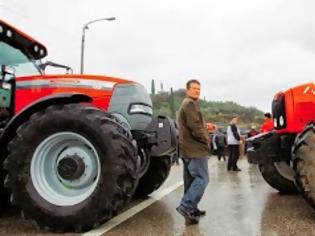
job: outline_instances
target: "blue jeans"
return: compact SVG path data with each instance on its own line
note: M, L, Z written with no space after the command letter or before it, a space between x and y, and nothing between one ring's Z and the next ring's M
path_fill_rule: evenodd
M208 163L208 158L199 158L183 159L184 163L186 166L188 173L184 174L184 182L190 184L189 186L185 186L185 192L180 204L182 206L189 211L193 211L197 209L198 204L200 201L209 182Z

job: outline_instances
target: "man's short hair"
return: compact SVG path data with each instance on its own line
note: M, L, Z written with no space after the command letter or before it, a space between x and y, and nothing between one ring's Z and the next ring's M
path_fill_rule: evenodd
M188 90L189 89L191 84L194 83L198 84L199 86L200 84L201 83L197 80L193 79L191 80L189 80L186 84L186 89Z
M270 115L272 114L268 112L264 114L265 117L269 118L273 117Z

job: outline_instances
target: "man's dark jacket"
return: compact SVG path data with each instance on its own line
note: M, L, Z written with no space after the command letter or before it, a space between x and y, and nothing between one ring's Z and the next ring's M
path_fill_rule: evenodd
M200 109L198 101L196 101L190 98L185 98L182 103L178 113L179 135L179 144L180 156L184 158L196 158L207 157L210 155L209 138L208 133L206 129Z

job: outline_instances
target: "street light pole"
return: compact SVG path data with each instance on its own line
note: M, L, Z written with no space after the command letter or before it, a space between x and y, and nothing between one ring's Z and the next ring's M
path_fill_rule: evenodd
M84 25L82 31L81 48L81 58L80 69L80 73L83 74L84 68L84 56L85 40L85 31L90 28L88 28L89 25L95 23L95 22L104 21L113 21L117 18L113 17L108 17L110 18L103 18L97 19L90 21L85 24Z

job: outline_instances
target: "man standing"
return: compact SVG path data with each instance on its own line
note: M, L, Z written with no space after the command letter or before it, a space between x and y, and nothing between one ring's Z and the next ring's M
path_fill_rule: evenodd
M180 205L176 209L180 214L184 216L187 224L197 224L199 221L199 217L205 215L206 212L198 209L198 205L209 182L208 167L208 158L210 154L209 141L208 133L205 126L198 102L200 94L200 83L196 80L191 80L186 83L186 97L183 101L179 110L178 125L179 123L179 143L180 155L183 159L184 175L184 195L181 200Z
M230 171L230 170L235 171L240 171L242 170L237 167L237 162L239 158L240 152L240 145L241 137L239 128L237 126L238 121L238 117L234 117L231 121L230 124L227 129L227 140L229 152L229 157L227 166L227 170Z
M273 130L274 127L272 117L270 113L265 113L264 116L264 121L260 128L260 132L263 133Z
M225 162L226 161L225 154L225 148L227 143L225 135L223 133L221 128L218 128L216 132L214 134L212 140L213 145L213 149L214 149L218 159L218 161L220 161L222 156L222 158Z

